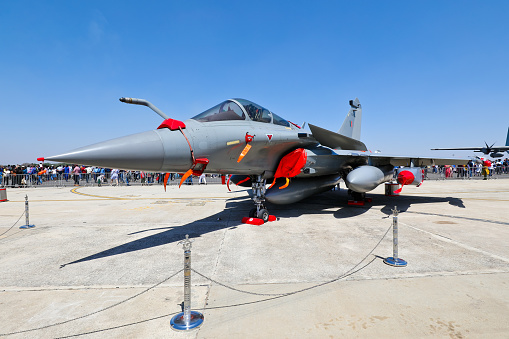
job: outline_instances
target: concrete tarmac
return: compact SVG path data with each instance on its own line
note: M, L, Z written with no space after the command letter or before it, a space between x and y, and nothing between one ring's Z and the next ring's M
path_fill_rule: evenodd
M425 181L421 187L404 187L400 197L385 197L383 185L372 192L373 202L363 207L347 206L346 190L328 192L289 206L268 205L269 211L281 219L261 226L246 225L240 222L253 206L246 189L234 187L232 192L218 185L169 186L167 193L159 186L7 189L8 201L0 203L0 334L10 338L333 338L509 338L509 212L509 179L485 180ZM204 313L205 321L199 329L189 332L175 332L170 327L170 318L179 311L183 296L183 251L180 242L187 233L192 239L192 309ZM399 209L399 256L408 262L408 267L396 268L383 264L383 258L392 256L391 209ZM24 223L24 196L29 196L31 229L18 229Z

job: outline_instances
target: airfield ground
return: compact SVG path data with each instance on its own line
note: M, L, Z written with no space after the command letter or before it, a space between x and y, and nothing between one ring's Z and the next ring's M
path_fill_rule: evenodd
M235 187L232 192L219 185L170 186L165 193L161 186L52 188L6 189L9 201L0 203L0 335L23 331L7 338L50 338L76 336L88 338L423 338L427 337L460 338L509 338L509 178L485 181L426 181L420 188L405 187L400 197L385 197L383 185L370 194L374 202L363 207L347 206L345 190L327 192L290 206L268 205L269 211L281 219L261 226L246 225L239 222L253 206L245 189ZM170 318L179 311L183 295L183 249L178 243L187 233L193 238L192 267L198 272L219 282L243 291L265 294L285 293L311 288L288 296L253 295L227 288L192 272L192 309L204 313L205 321L198 330L183 333L170 330ZM394 205L399 209L400 256L409 263L404 269L384 265L382 258L392 256L392 233L390 229ZM30 200L30 222L36 228L22 230L25 194ZM354 274L342 276L354 268Z

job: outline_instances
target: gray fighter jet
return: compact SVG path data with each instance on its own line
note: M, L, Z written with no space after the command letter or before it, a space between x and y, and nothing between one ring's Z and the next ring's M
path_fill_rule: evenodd
M469 159L433 158L414 156L395 156L369 152L364 143L360 141L362 109L358 99L349 101L350 109L338 133L309 124L309 130L305 130L263 107L244 99L229 99L183 122L171 119L146 100L121 97L122 102L148 106L165 119L157 129L107 141L80 148L64 154L37 159L104 167L160 172L185 172L182 181L188 176L209 173L230 174L233 182L240 185L251 186L255 205L249 216L267 221L270 217L265 205L265 201L277 204L291 204L314 194L330 190L343 178L354 201L363 203L366 193L374 189L380 184L394 179L395 166L401 166L397 170L397 180L400 185L421 185L423 178L421 167L429 165L464 165ZM267 189L266 183L272 183Z
M504 146L494 146L494 144L493 143L490 147L485 141L485 146L477 147L471 147L449 148L440 148L430 149L433 150L470 150L476 152L481 152L485 154L485 155L489 155L493 158L499 158L504 156L504 151L508 151L506 152L509 153L509 127L508 130L506 141L506 145Z

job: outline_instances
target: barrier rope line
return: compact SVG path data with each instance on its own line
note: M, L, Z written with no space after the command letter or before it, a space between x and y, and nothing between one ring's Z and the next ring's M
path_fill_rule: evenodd
M336 278L326 282L318 284L318 285L295 291L286 293L273 294L269 293L260 293L247 291L243 290L224 284L205 275L191 268L193 272L210 281L216 284L224 287L238 292L252 295L263 296L285 296L294 294L320 286L334 282L339 280L349 275L349 273L353 271L365 261L373 252L379 245L386 236L393 226L391 225L386 231L379 241L367 255L352 268ZM374 258L370 263L376 259Z
M17 221L6 231L1 234L0 235L1 236L2 236L8 232L18 223L25 213L25 211L23 211L23 212Z
M56 337L56 339L60 339L76 337L86 335L103 332L116 329L130 326L159 319L166 317L175 315L181 312L175 312L173 313L166 314L159 316L157 316L152 318L146 319L131 323L115 326L113 327L96 330L82 333L69 335L60 337Z
M219 282L208 277L193 269L191 270L202 277L226 288L243 293L260 296L269 296L269 298L248 302L236 304L201 308L197 310L210 310L242 306L273 300L308 291L338 281L354 274L364 269L376 260L376 257L372 258L368 263L357 269L373 252L379 245L386 236L392 227L391 225L370 252L357 264L343 274L334 279L295 291L279 294L265 294L241 290ZM117 306L135 298L143 294L167 281L183 271L183 268L169 277L141 292L124 300L94 312L78 317L61 322L32 329L2 334L0 336L6 336L40 330L60 325L84 318L107 310ZM89 334L97 333L147 322L158 319L177 314L177 312L167 314L131 323L93 331L60 337L58 338L67 338L76 337Z
M358 269L354 271L350 270L350 273L346 273L335 279L331 281L325 282L318 285L312 286L302 290L276 296L259 300L229 305L218 306L202 308L196 310L203 310L201 311L226 308L243 306L277 299L308 290L331 283L338 280L345 278L358 272L370 265L376 258L375 256L371 261L366 264ZM159 319L166 317L173 316L180 312L171 313L162 315L139 321L107 328L81 333L60 337L56 338L58 339L69 338L92 334L116 329L130 326Z
M1 333L0 336L7 336L17 334L25 333L57 326L88 317L110 309L120 305L133 299L155 288L165 282L174 277L183 271L183 269L181 269L165 279L154 285L128 298L102 309L71 319L56 323L35 328L24 330L7 333Z
M264 299L248 302L236 304L220 306L208 307L196 310L209 310L225 308L242 306L252 304L273 300L285 297L303 292L332 283L347 277L356 273L367 267L377 259L377 257L374 257L367 263L361 267L356 270L349 273L346 273L332 280L328 281L296 291Z

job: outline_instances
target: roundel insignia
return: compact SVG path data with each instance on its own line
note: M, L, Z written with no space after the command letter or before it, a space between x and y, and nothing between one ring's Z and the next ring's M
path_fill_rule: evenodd
M269 141L270 142L273 136L273 134L266 134L267 137Z

